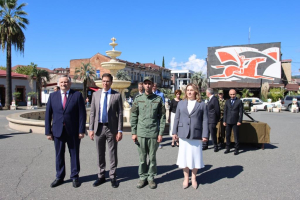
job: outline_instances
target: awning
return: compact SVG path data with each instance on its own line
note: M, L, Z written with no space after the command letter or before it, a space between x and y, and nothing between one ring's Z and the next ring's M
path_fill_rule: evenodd
M210 87L213 88L220 88L218 89L225 88L259 88L261 87L260 83L250 83L242 82L226 81L220 81L218 82L210 82Z
M297 84L287 84L285 88L286 90L291 91L298 91L299 89L299 85Z
M89 89L95 91L97 91L101 88L95 87L89 87Z

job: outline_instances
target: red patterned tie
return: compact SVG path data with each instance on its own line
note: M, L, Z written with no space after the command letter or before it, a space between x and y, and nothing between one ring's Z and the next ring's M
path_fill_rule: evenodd
M65 108L65 107L67 100L67 93L64 93L63 107L64 110Z

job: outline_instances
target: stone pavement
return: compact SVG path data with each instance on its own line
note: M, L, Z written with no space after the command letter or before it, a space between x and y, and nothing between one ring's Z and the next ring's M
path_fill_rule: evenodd
M158 185L157 190L152 190L147 186L142 189L137 189L136 184L138 180L138 155L136 147L131 140L131 134L125 134L123 139L119 144L119 164L117 173L120 184L119 189L112 189L108 178L106 183L94 189L92 185L97 176L96 154L95 143L88 138L84 138L81 144L81 171L80 175L81 187L76 189L72 187L72 183L69 179L70 171L68 151L66 154L66 183L56 188L50 188L50 184L55 178L55 159L53 142L46 140L45 136L41 134L24 133L15 131L8 128L8 123L5 116L14 112L23 112L25 111L7 111L1 110L0 116L0 199L90 199L210 199L300 199L299 189L300 175L299 143L300 114L294 114L286 112L280 113L269 113L264 111L251 114L254 119L268 123L271 128L271 144L265 144L265 150L258 149L254 146L248 145L242 145L240 154L236 156L231 153L227 155L223 155L224 149L215 154L212 148L204 152L205 168L200 170L197 179L200 187L196 190L191 187L185 190L182 189L183 173L175 164L177 156L178 148L170 146L170 137L165 135L163 143L164 147L157 152L158 174L156 178Z

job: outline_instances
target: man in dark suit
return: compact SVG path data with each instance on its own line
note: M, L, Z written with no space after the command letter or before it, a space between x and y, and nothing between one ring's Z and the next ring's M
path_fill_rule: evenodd
M207 104L208 116L208 126L209 130L208 139L209 141L209 136L211 135L212 140L214 147L214 152L218 152L217 139L217 130L216 126L219 121L220 117L220 109L218 99L214 96L214 92L213 89L209 88L206 91L206 96L209 97L209 100ZM203 142L203 150L206 150L208 147L208 140L207 142Z
M239 153L239 137L238 126L240 126L242 122L243 116L243 105L241 100L236 98L236 90L232 89L229 92L230 99L226 101L224 109L223 125L226 126L226 149L224 153L226 154L230 152L230 146L231 140L230 142L232 128L234 132L235 146L235 150L234 155L238 155Z
M111 89L111 86L113 82L113 77L110 73L106 73L102 75L102 84L103 88L98 91L93 93L90 112L89 135L92 140L96 139L96 143L99 171L97 180L94 182L93 186L95 187L100 185L106 181L105 176L106 163L105 161L106 141L107 141L109 150L110 162L110 170L109 175L111 180L111 184L113 188L117 188L119 184L116 180L116 170L118 162L117 153L117 143L122 139L123 121L123 107L121 94L116 91Z
M45 133L48 140L54 140L55 149L56 155L56 177L55 181L51 185L51 187L55 187L63 183L65 175L65 143L67 143L71 159L71 173L70 178L73 179L73 187L77 188L81 185L78 180L80 170L79 153L80 142L83 137L85 132L86 114L84 100L81 93L70 89L71 85L71 81L68 76L62 76L59 80L60 90L56 91L58 92L51 93L47 103L45 118Z

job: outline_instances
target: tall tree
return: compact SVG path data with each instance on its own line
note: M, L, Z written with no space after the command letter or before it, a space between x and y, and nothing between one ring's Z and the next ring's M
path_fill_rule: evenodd
M154 59L154 64L156 64L155 61Z
M165 64L164 57L163 55L162 67L165 68Z
M191 78L192 83L196 84L197 85L198 85L200 92L202 88L207 86L207 81L206 74L205 74L201 71L194 73Z
M96 72L94 67L89 63L82 63L82 65L78 68L75 69L75 76L73 77L75 80L79 78L82 82L83 80L83 96L85 100L87 96L87 85L88 81L91 81L95 79L96 77Z
M28 4L24 3L17 5L18 0L0 0L0 8L1 6L0 15L0 46L2 50L6 49L6 88L5 107L9 110L12 99L12 91L11 68L11 46L13 45L16 51L21 51L19 52L24 53L24 49L25 37L23 31L29 23L29 19L25 18L28 14L21 9Z
M17 73L27 75L31 75L33 70L33 66L31 62L31 65L25 66L18 66L14 71Z
M41 98L41 93L43 85L46 85L49 80L50 82L50 76L48 71L42 69L38 69L36 63L35 65L32 61L30 65L32 68L32 72L30 76L33 80L34 78L36 79L36 83L37 99L37 105L38 107L42 107Z

